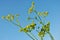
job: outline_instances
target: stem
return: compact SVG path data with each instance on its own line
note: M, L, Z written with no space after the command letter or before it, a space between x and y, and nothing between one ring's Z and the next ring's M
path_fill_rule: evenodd
M15 25L18 26L18 27L23 28L19 25L11 21L9 21L10 22ZM35 40L31 35L25 32L31 39ZM8 20L7 20L8 21Z
M43 40L43 37L41 37L41 40Z
M30 32L28 33L32 34L30 35L29 34L25 32L28 36L34 40L34 39L35 38L37 40L39 40ZM13 24L19 26L21 29L22 27L21 26L16 24L13 22L12 21ZM33 39L31 36L32 35L34 37Z
M34 11L39 19L36 19L42 22L42 25L44 25L44 22L43 24L42 20L37 13L37 11L35 9ZM43 37L41 37L41 40L43 40ZM38 32L37 29L36 31Z
M27 33L26 34L33 40L35 40L32 36Z
M37 40L38 40L30 31L29 33Z
M23 28L21 26L11 21L10 20L11 23L21 28Z
M34 11L39 19L40 22L41 20L42 24L43 26L44 24L42 21L42 20L37 13L37 11L35 9Z
M51 33L49 32L47 32L51 38L51 40L55 40L54 39Z

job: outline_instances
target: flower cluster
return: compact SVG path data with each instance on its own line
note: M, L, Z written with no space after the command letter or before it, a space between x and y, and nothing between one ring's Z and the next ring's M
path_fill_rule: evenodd
M47 10L46 12L38 12L38 15L44 17L48 15L48 14Z
M6 19L6 20L10 21L14 20L14 15L10 14L6 15L8 16L2 16L2 19Z
M19 16L19 14L14 15L10 14L6 15L8 16L2 16L2 19L5 19L9 21L13 21L15 18Z
M28 31L26 28L22 28L18 31L23 32L21 31L25 32L29 32Z
M34 4L36 3L32 2L32 6L29 8L28 12L29 14L33 12Z
M44 31L40 31L38 34L39 37L44 37L45 33Z
M23 32L21 31L26 32L30 32L34 29L35 29L36 24L34 23L32 23L28 25L24 28L21 28L20 31Z
M20 23L18 19L19 15L19 14L14 15L10 14L6 15L8 16L2 16L2 19L4 19L11 22L16 21L19 26L20 24Z
M31 7L29 8L28 12L30 14L30 13L34 12L36 15L34 15L34 17L32 18L30 16L27 18L27 20L33 19L32 20L37 20L37 22L35 24L34 21L32 23L24 27L24 28L20 26L20 24L17 18L19 17L19 14L13 15L12 14L8 14L7 16L2 16L2 19L5 19L13 23L14 25L19 26L20 28L19 32L23 32L26 33L29 37L32 38L33 40L38 40L34 35L32 35L31 31L35 30L36 26L38 24L37 22L39 22L39 24L38 27L36 31L38 32L38 36L41 37L41 40L43 40L43 38L47 32L51 37L53 39L52 35L50 34L50 22L47 23L47 24L44 24L45 19L44 21L42 19L45 18L46 16L48 16L48 12L46 11L46 12L38 12L34 9L34 5L35 3L33 1ZM17 23L12 22L13 20L16 19L16 21ZM42 24L42 27L40 28L40 26L39 25ZM30 36L31 34L32 36ZM32 36L34 36L33 38ZM28 34L27 33L28 32ZM17 24L18 23L18 24Z
M42 31L38 32L38 36L43 37L44 37L45 33L49 32L50 28L50 23L49 21L46 25L42 26L41 30Z

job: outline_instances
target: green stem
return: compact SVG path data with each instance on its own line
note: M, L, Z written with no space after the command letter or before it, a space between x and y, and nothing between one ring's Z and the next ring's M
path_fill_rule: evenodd
M43 26L44 24L42 21L42 20L37 13L37 11L35 9L34 11L39 19L40 22L41 20L42 24Z
M51 38L51 40L55 40L54 39L51 33L49 32L47 32Z
M21 26L11 21L10 20L11 23L21 28L23 28Z
M29 34L30 34L37 40L38 40L30 31Z
M32 36L27 33L26 34L33 40L35 40Z
M43 37L41 37L41 40L43 40Z
M30 32L28 33L32 34L30 35L29 34L25 32L28 36L34 40L34 39L35 38L37 40L39 40ZM22 27L21 26L16 24L17 23L11 22L14 24L20 27L21 29ZM32 35L34 37L33 39L31 36Z
M19 25L11 21L8 22L11 22L13 24L21 28L23 28ZM35 40L31 35L25 32L32 40ZM7 20L8 21L8 20Z

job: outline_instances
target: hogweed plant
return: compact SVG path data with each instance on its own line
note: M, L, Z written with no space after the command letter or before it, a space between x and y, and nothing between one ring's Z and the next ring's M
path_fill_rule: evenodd
M30 8L28 10L28 15L33 14L31 13L36 14L33 18L29 17L26 19L31 20L33 20L30 24L27 25L23 28L20 24L18 19L19 15L19 14L14 15L10 14L9 14L6 16L2 16L2 19L4 19L9 22L10 22L15 25L19 27L20 27L19 32L23 32L27 34L25 35L27 35L33 40L39 40L35 37L37 36L33 36L35 35L31 32L34 30L39 33L37 34L40 39L41 40L45 40L42 38L44 38L46 34L50 34L49 35L51 39L51 40L55 40L54 39L51 33L50 32L50 22L48 22L45 24L43 20L43 18L47 18L45 17L48 16L48 12L47 11L43 12L37 12L35 9L35 5L34 7L35 3L33 1L32 4ZM40 25L42 25L40 29L40 26L37 28L35 27L37 27L36 24L37 26L39 22L39 26ZM34 19L35 21L36 19L38 23L35 23ZM15 18L16 20L17 23L14 22ZM47 19L45 19L45 20L46 20Z

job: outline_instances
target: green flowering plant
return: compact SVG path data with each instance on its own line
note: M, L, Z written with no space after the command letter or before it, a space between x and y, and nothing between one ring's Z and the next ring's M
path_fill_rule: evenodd
M15 25L19 27L20 27L19 32L23 32L27 34L32 40L38 40L34 35L32 32L34 30L39 33L37 34L41 40L45 40L43 39L48 32L49 36L50 34L51 40L55 40L54 39L50 32L50 22L47 22L45 25L42 18L46 18L44 17L48 16L48 12L47 11L45 12L37 12L34 7L35 3L33 1L32 4L30 8L28 10L28 15L30 15L33 11L35 15L36 14L34 17L35 18L28 17L27 20L28 18L28 22L29 20L33 20L32 23L31 23L27 25L23 28L20 24L19 19L18 21L19 14L14 15L10 14L9 14L6 16L2 16L2 19L4 19L8 21L9 22L10 22ZM37 26L35 25L38 25L37 23L35 23L34 19L37 20L38 23L39 21L39 25L43 25L41 27L40 29L40 26L36 29ZM16 21L17 23L14 22L14 21L16 17Z

